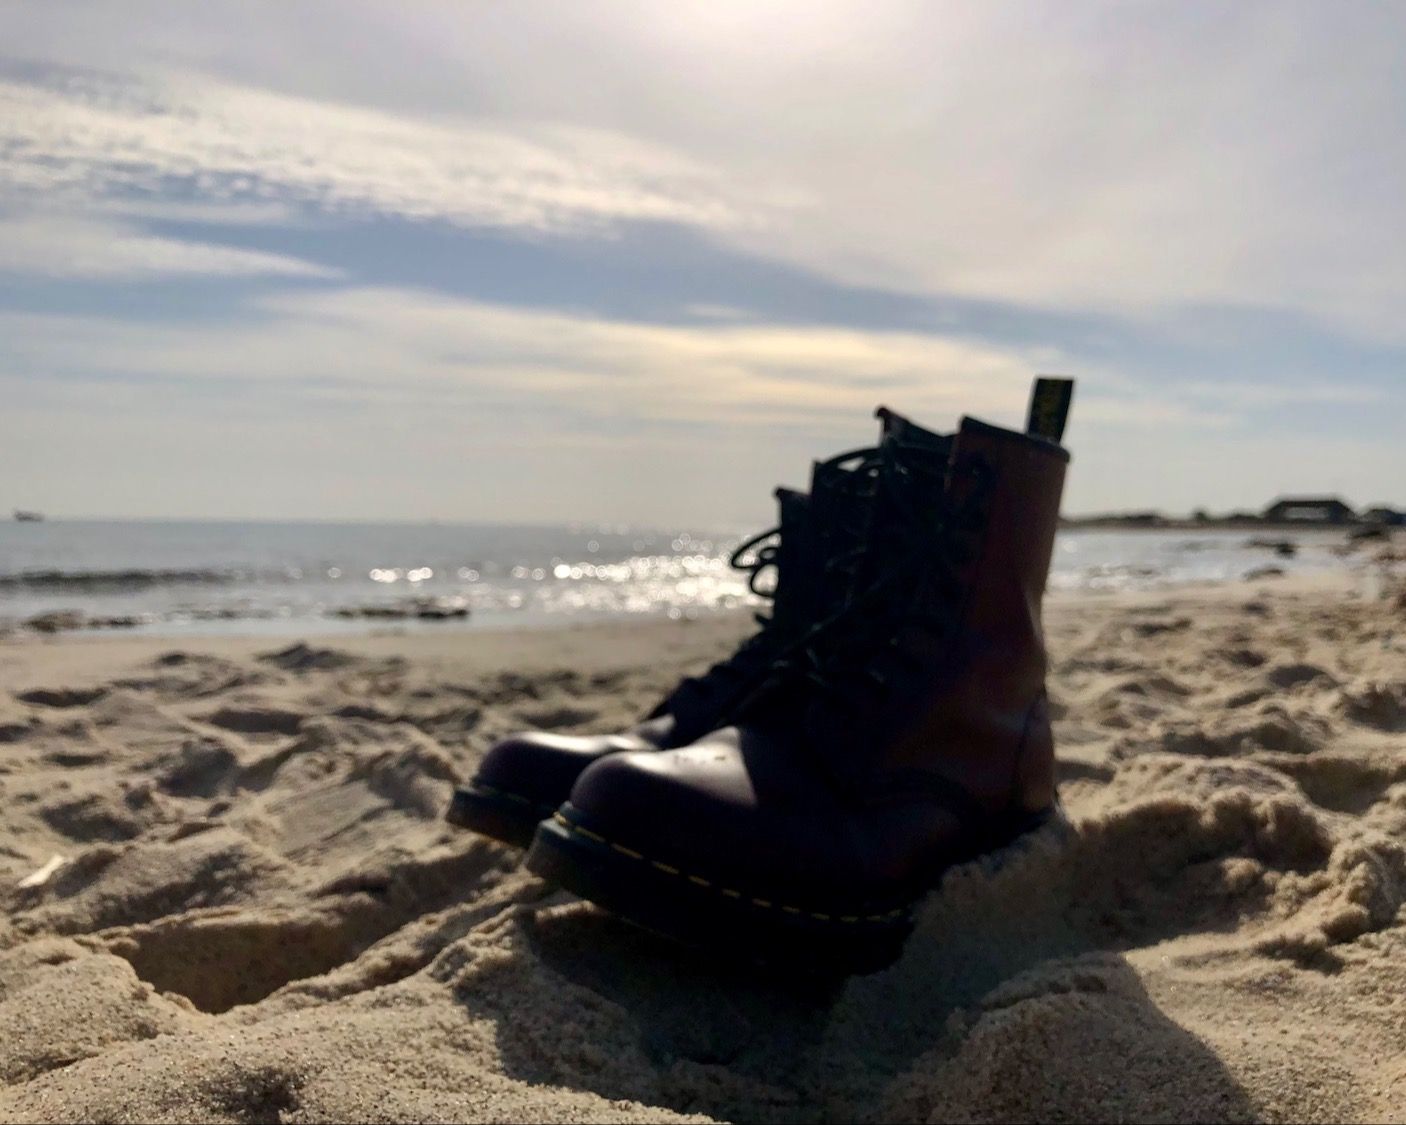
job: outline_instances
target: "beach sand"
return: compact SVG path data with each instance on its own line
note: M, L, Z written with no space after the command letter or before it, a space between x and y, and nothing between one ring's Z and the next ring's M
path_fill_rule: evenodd
M1406 1120L1406 600L1347 575L1314 583L1265 581L1210 590L1054 599L1047 611L1062 790L1075 829L1038 838L1004 860L955 870L926 906L904 956L890 971L826 988L727 967L636 930L523 874L515 852L443 824L448 794L494 738L515 729L604 730L629 724L682 672L703 667L744 632L745 618L585 626L550 631L365 637L280 646L258 639L33 638L0 644L0 1119L21 1121L614 1120Z

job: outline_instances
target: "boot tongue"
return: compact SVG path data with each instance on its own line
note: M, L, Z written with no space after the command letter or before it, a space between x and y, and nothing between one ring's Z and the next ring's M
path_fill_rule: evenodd
M956 442L953 436L930 431L883 406L877 412L883 427L877 482L864 543L864 556L858 572L855 593L865 590L890 573L903 559L931 547L930 539L940 533L946 479Z
M838 610L850 592L853 554L863 541L873 496L872 468L852 468L833 462L818 462L813 465L811 486L812 506L812 551L807 625L816 624Z
M817 583L814 523L815 499L805 493L779 487L775 492L780 514L779 523L780 542L775 555L776 578L772 596L771 628L781 636L789 636L802 629L811 612Z

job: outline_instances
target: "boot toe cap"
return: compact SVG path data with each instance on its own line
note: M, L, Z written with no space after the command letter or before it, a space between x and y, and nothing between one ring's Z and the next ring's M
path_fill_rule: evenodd
M615 750L614 740L609 736L570 736L536 732L512 735L495 744L481 761L473 782L475 786L510 794L530 801L544 810L544 816L563 802L583 770Z
M687 748L656 754L621 754L594 763L580 776L562 813L593 837L694 876L731 886L768 888L812 895L833 885L834 876L853 880L866 852L842 817L816 821L819 805L803 779L795 779L785 793L753 774L738 749L715 737Z

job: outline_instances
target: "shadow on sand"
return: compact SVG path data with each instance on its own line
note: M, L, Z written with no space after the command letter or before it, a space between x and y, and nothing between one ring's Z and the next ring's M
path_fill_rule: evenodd
M1166 932L1117 935L1091 922L1056 843L1034 858L1034 876L977 873L929 903L900 961L882 973L838 983L799 980L729 965L651 935L585 905L569 903L518 916L517 950L533 965L494 985L472 975L459 982L460 1001L477 1016L490 1014L506 1072L528 1082L592 1090L600 1095L730 1120L1249 1120L1257 1117L1252 1101L1206 1044L1162 1013L1117 948L1149 943ZM523 1014L533 1006L552 1013L546 1021ZM519 1002L504 1002L510 987Z

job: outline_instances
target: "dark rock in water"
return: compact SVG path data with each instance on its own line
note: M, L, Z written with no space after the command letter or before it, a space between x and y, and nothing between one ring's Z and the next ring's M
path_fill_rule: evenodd
M331 616L347 619L398 620L416 619L442 621L467 619L470 613L468 607L459 599L420 598L391 604L342 606L328 611Z
M108 629L135 628L143 623L143 618L131 615L118 615L105 617L87 618L84 627L92 629Z
M1298 545L1291 540L1283 539L1275 539L1255 538L1247 541L1246 546L1250 548L1255 548L1272 550L1278 557L1294 557L1298 551Z
M333 616L346 619L403 619L411 615L405 607L391 606L345 606L336 608L328 612Z
M234 581L234 575L226 572L207 570L132 569L109 571L31 570L15 574L0 575L0 588L72 590L83 591L124 591L142 590L157 586L227 584Z
M275 611L267 609L255 609L244 606L186 606L177 611L178 617L196 621L222 621L256 619L270 619L275 616Z
M79 629L84 627L86 619L82 613L75 611L55 611L30 617L25 623L28 628L37 632L48 634Z
M89 617L79 611L52 611L38 615L27 620L24 624L31 630L47 634L84 629L103 629L134 628L142 624L145 619L139 616L125 615L98 617Z
M418 619L433 620L465 619L470 615L467 606L431 604L419 606L415 615Z

